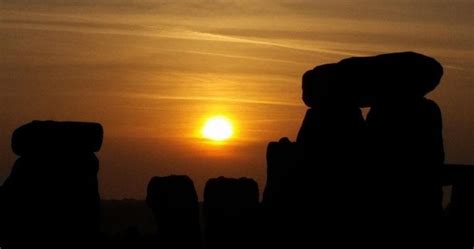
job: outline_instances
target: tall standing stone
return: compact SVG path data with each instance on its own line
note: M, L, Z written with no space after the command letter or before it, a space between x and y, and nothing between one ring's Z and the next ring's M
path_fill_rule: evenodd
M206 184L204 194L204 208L206 245L208 249L216 249L225 248L229 249L246 248L259 248L259 241L260 234L258 218L259 206L259 196L258 185L254 180L246 178L235 179L231 178L220 177L211 179Z
M33 243L50 247L59 247L77 245L91 245L98 238L100 226L100 198L98 188L97 174L99 169L99 162L95 154L101 147L103 134L102 125L95 123L41 121L34 121L15 130L12 137L12 148L15 153L20 156L16 161L9 176L3 184L3 200L2 221L0 225L5 247L21 248Z
M442 119L440 110L436 103L425 98L402 99L398 102L380 102L372 106L367 118L371 144L371 149L366 155L372 159L374 166L374 172L376 176L374 197L379 199L379 206L381 226L385 228L385 233L381 237L403 247L414 245L424 247L434 246L438 244L437 240L440 236L442 209L442 185L441 172L444 161L444 153L442 131Z
M188 176L181 176L174 175L163 177L153 177L148 184L147 196L146 200L148 205L153 211L156 222L160 244L160 248L193 249L198 249L202 248L202 244L199 217L199 208L198 199L193 182Z

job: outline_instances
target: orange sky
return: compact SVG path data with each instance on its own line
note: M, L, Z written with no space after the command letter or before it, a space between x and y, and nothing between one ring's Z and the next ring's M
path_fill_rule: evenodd
M15 159L10 147L10 135L15 128L34 119L77 120L101 122L105 129L104 145L101 153L100 187L103 198L144 198L146 183L152 175L189 174L201 192L207 178L221 175L257 178L263 190L265 177L265 150L267 142L285 136L294 139L306 109L301 100L301 74L319 64L333 62L353 55L372 55L385 52L412 50L436 57L445 67L445 75L441 84L429 97L435 100L443 110L445 143L448 162L474 164L473 68L474 62L474 2L462 0L388 0L339 0L215 1L147 1L103 0L65 1L5 0L0 3L0 175L0 183L7 177ZM233 120L237 129L235 138L220 146L209 144L194 135L210 115L226 115Z

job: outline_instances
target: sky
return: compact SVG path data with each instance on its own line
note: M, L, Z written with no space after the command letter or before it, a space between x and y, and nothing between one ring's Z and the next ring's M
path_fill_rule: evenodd
M100 162L100 194L104 199L145 198L148 180L154 175L188 174L194 181L199 194L208 178L220 176L255 178L263 190L265 180L265 153L267 143L286 136L294 140L306 110L301 98L301 77L304 72L320 64L336 62L350 56L365 56L398 51L415 51L434 57L444 65L445 73L440 86L427 96L436 101L442 109L447 163L474 164L474 73L474 1L470 0L241 0L164 0L160 1L142 0L0 0L0 184L8 176L16 158L10 147L11 134L15 128L32 120L70 120L100 122L105 129L104 144L98 155ZM223 115L232 120L235 130L234 138L219 144L202 139L199 132L206 119L215 115Z

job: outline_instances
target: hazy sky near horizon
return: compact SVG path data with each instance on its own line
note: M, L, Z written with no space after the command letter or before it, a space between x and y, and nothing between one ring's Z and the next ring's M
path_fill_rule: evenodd
M301 74L319 64L334 62L350 56L373 55L386 52L413 50L436 58L445 66L445 74L439 87L428 96L439 104L443 112L445 144L448 163L474 164L474 84L473 80L474 52L474 0L284 0L268 1L206 0L202 1L94 0L69 1L55 0L0 0L0 183L8 176L15 159L10 147L10 135L15 128L34 119L75 120L100 122L105 127L105 140L100 154L100 188L103 198L144 198L147 182L153 175L186 174L191 175L200 193L207 178L223 175L232 177L245 176L255 178L263 189L265 178L265 152L267 142L286 136L294 139L306 109L301 100ZM217 114L228 116L235 124L237 135L224 145L213 145L200 138L198 133L206 118Z

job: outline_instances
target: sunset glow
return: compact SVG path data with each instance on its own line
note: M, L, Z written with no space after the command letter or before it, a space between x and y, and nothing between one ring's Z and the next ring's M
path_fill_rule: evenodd
M94 0L69 1L49 0L0 1L0 179L0 186L10 174L17 158L11 148L11 136L15 129L33 120L82 121L100 123L104 128L104 145L100 152L99 188L103 199L146 198L142 185L152 177L175 174L190 175L200 196L209 177L223 176L239 178L243 176L255 179L263 190L266 182L266 151L268 143L285 137L295 141L308 107L302 102L302 77L305 72L319 65L333 63L354 56L371 56L390 52L413 51L435 58L444 66L443 80L428 97L438 104L443 113L444 145L447 163L474 164L473 146L474 108L474 34L473 1L465 0L252 0L225 0L213 1L191 0L136 0L132 1ZM381 79L381 87L387 84Z
M231 121L225 117L219 116L217 117L213 117L208 120L207 121L204 126L202 132L203 137L214 141L223 141L227 140L231 138L233 134L233 127Z

